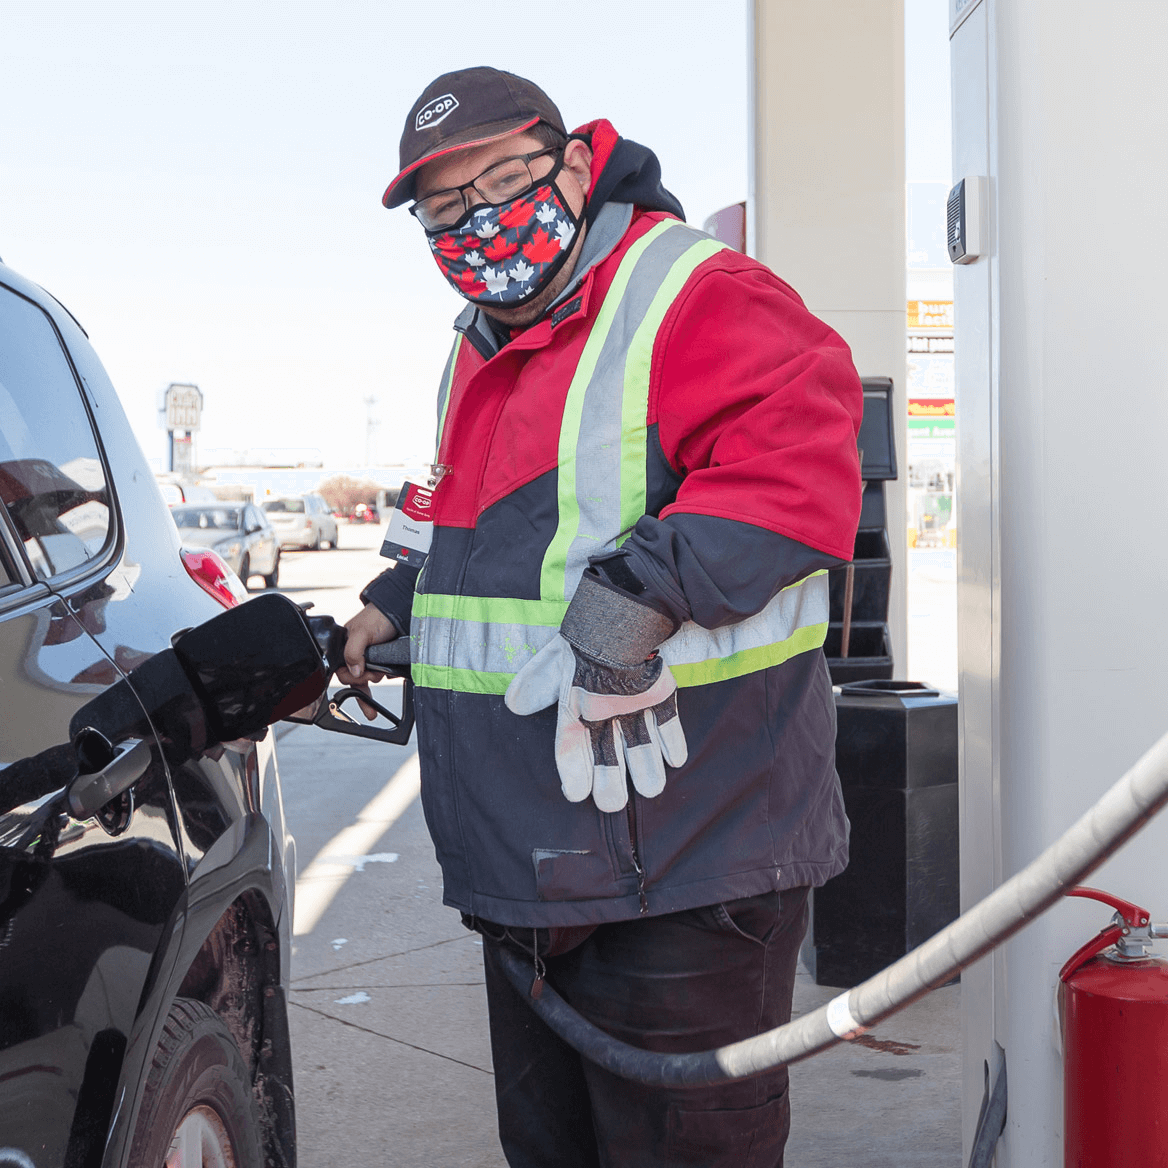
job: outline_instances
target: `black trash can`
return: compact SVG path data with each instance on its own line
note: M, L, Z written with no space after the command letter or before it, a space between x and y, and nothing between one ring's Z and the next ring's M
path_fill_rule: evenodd
M867 680L844 685L837 691L837 765L851 828L849 867L815 892L810 961L817 984L849 988L873 975L953 921L959 913L958 760L957 698L919 683L893 680Z

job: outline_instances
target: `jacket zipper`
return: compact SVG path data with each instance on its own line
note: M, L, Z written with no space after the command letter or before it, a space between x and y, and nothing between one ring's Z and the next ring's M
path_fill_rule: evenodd
M645 881L645 876L639 856L637 844L637 827L636 796L635 792L630 791L626 809L630 834L631 859L638 879L639 907L640 915L647 915L648 909Z

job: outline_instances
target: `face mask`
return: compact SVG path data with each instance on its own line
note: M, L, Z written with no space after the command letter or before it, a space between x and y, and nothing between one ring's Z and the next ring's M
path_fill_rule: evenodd
M566 261L580 222L572 213L554 183L558 167L507 204L473 207L456 226L428 234L428 241L436 262L454 289L465 298L477 304L506 307L520 306L544 289Z

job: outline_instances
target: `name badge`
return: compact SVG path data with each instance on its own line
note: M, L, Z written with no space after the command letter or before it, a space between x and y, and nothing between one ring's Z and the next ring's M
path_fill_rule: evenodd
M396 506L392 514L380 552L381 556L419 568L425 563L431 544L433 529L431 514L433 490L405 481L400 491Z

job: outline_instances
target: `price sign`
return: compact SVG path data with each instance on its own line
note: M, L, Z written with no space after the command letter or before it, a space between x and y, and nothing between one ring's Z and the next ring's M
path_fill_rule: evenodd
M164 403L167 430L185 430L189 432L197 431L200 425L203 396L197 386L186 384L171 384L165 392Z

